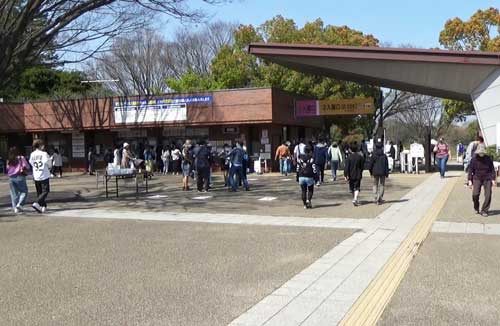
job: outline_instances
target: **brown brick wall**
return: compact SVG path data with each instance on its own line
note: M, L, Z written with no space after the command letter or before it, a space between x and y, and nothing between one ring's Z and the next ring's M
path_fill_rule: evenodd
M1 118L0 127L0 132L20 131L24 131L25 127L24 118L24 104L14 104L0 103L0 114Z
M0 104L0 112L5 112L6 122L0 125L0 132L19 131L33 132L37 131L84 130L119 128L184 125L201 125L244 124L255 124L270 123L301 126L317 127L322 126L319 119L296 120L294 116L294 96L285 92L269 88L260 88L199 93L195 95L213 95L213 103L188 104L188 118L186 122L148 124L137 124L115 125L112 108L115 99L87 99L29 103L21 104ZM186 96L194 94L176 94L167 96L158 96L162 98Z
M25 105L25 125L27 131L59 130L106 129L112 125L112 116L111 112L112 98L105 99L88 99L27 103Z

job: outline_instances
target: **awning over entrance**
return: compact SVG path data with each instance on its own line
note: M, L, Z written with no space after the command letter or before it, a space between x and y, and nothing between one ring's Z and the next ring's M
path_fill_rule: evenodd
M496 143L496 123L500 121L500 53L447 51L441 50L426 50L407 48L347 47L310 45L253 43L249 47L249 53L301 72L331 77L343 80L369 84L439 97L460 100L473 101L486 142L490 145Z

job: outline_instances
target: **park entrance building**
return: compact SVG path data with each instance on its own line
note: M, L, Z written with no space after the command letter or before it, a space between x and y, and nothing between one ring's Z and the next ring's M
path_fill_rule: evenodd
M208 140L215 149L221 150L224 144L233 144L237 141L243 142L251 156L269 160L268 165L278 169L273 153L282 141L303 138L312 139L320 134L324 128L323 117L312 117L307 119L295 118L295 102L303 98L274 88L253 88L182 94L170 94L145 98L130 97L124 98L91 98L42 102L14 103L0 103L0 111L2 119L0 126L0 155L5 157L9 146L17 146L29 154L33 138L41 138L45 140L49 150L58 148L65 161L65 168L72 170L81 170L85 168L87 150L91 145L102 159L104 149L109 149L126 141L131 144L136 153L140 154L147 144L159 149L165 145L175 144L180 147L186 139L196 140L201 139Z

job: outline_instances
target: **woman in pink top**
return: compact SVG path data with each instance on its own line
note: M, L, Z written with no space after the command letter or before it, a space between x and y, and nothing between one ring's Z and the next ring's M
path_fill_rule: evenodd
M9 149L8 155L7 168L7 173L9 177L9 181L11 200L12 206L14 213L18 213L23 211L23 206L28 193L28 189L26 181L26 176L30 170L30 166L27 161L23 156L19 155L19 152L15 146Z
M446 166L447 162L450 155L449 150L449 145L445 143L443 138L441 137L439 140L438 144L435 146L434 151L436 154L436 164L438 165L440 172L441 178L445 178Z

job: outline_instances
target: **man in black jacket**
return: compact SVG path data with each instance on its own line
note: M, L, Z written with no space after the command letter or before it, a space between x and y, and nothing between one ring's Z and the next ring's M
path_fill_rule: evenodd
M209 180L211 161L212 160L211 156L211 152L207 145L205 141L199 141L199 147L195 151L194 155L195 163L195 167L197 174L197 187L199 193L203 191L208 192L209 188Z
M353 206L359 206L360 204L358 198L360 190L361 182L364 166L364 159L362 155L358 151L358 146L353 144L350 148L351 148L352 152L346 159L344 174L345 179L349 182L350 191L353 195Z
M377 205L381 205L383 201L385 182L386 179L389 175L389 168L388 159L384 152L382 143L378 142L375 147L369 166L369 170L374 179L374 183L373 190L375 197L375 202Z
M473 189L473 194L472 196L474 207L476 214L480 214L485 217L487 217L491 202L492 186L496 186L496 175L493 162L490 156L486 155L486 148L484 143L480 143L477 147L475 154L471 161L469 167L468 180L469 187ZM484 187L485 197L481 212L479 210L480 205L479 198L480 200L481 187Z

